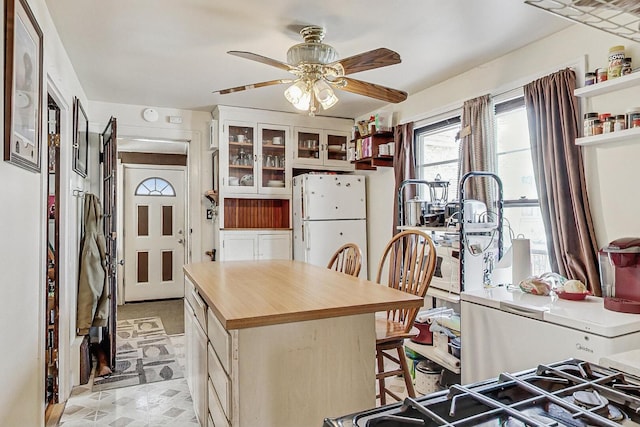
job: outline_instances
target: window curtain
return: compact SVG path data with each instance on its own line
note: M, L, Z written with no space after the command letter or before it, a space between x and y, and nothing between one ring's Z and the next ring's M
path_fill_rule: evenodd
M398 233L397 227L399 224L399 215L398 196L397 192L402 182L406 180L415 178L415 161L413 135L414 122L398 125L394 129L394 139L395 143L394 162L395 186L393 220L393 225L392 236ZM403 191L403 202L413 198L415 194L415 185L407 185Z
M459 165L459 182L466 173L473 171L482 171L495 172L497 164L495 142L494 107L492 99L488 94L464 102L461 120ZM489 210L493 210L494 214L497 189L492 179L484 177L468 179L465 185L465 199L473 199L483 201Z
M575 139L579 134L580 118L576 99L573 95L576 81L575 73L569 69L565 69L527 84L524 89L534 171L544 225L548 236L548 248L552 270L568 278L582 280L595 295L601 296L601 290L597 265L597 247L587 195L581 147L575 145Z

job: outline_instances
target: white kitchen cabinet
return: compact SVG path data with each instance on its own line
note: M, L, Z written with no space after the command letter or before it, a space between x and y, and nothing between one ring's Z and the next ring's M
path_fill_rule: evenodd
M258 234L258 250L257 259L291 259L292 255L292 249L291 234L290 230L285 232L271 233Z
M290 146L291 132L289 126L268 124L258 124L258 170L257 179L258 193L265 194L291 194L291 171L292 169L290 164L291 150Z
M314 128L296 127L294 130L295 139L294 152L294 164L301 167L305 165L314 166L324 166L345 168L345 170L353 170L353 167L347 159L347 147L350 136L349 131L327 130Z
M221 174L222 192L226 194L279 194L283 195L290 194L291 183L290 146L291 133L289 126L263 123L226 120L223 124L221 151Z
M221 192L239 194L246 193L250 194L257 193L258 188L256 179L255 179L258 163L258 152L255 140L257 133L257 123L226 120L223 124L223 130L222 143L220 149L221 188Z
M188 385L189 391L192 395L194 394L192 370L193 370L193 365L191 362L192 353L193 347L192 349L193 331L194 333L193 324L195 317L193 310L188 302L186 298L184 300L184 332L185 366L185 370L184 375ZM186 294L186 288L185 290L185 296Z
M249 231L221 230L220 235L222 251L221 257L221 261L255 260L256 259L291 259L292 255L291 230L253 230Z
M185 374L193 402L196 415L202 426L206 425L208 410L208 399L207 350L208 339L206 332L207 323L206 316L207 307L191 282L185 277L185 365Z
M216 106L212 112L212 117L218 124L218 144L220 152L220 170L221 194L290 194L291 169L295 168L346 171L354 171L354 166L346 160L346 146L351 137L354 120L319 116L311 117L299 114L223 106ZM299 139L292 129L316 135L317 146L307 150L305 146L297 149L297 141L306 141L310 138ZM264 167L268 156L280 156L283 150L285 157L284 166L271 166ZM228 178L241 178L247 175L254 175L253 185L241 185L232 179L230 183ZM280 173L285 175L285 188L279 187ZM247 183L248 177L243 183Z
M193 348L192 364L194 369L192 373L195 391L192 395L196 415L201 424L204 425L206 421L208 406L207 383L207 336L201 325L197 321L193 323L194 330L194 334L192 342Z

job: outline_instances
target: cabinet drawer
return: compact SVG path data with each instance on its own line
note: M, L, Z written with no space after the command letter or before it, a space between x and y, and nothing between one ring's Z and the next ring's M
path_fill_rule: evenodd
M228 375L231 375L231 366L230 362L231 358L231 337L230 335L218 320L212 310L208 309L207 313L208 319L208 337L222 366Z
M212 346L209 344L208 353L208 371L211 382L219 400L221 406L227 418L231 420L231 401L232 397L231 390L231 382L220 362Z
M230 427L230 424L225 416L212 385L211 380L208 383L208 393L209 415L209 423L216 427Z
M206 315L207 309L207 305L194 288L187 294L187 298L190 304L193 309L195 316L203 330L206 332L207 330L207 320Z

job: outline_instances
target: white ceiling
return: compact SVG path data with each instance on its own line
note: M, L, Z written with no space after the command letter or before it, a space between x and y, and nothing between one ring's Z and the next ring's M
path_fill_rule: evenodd
M354 78L406 91L410 95L560 30L571 23L527 5L520 0L328 0L312 2L305 0L243 0L237 1L187 0L46 0L55 24L89 100L117 103L186 109L207 110L218 104L286 111L296 111L283 97L284 84L225 95L213 94L215 90L292 76L286 72L270 66L225 54L230 50L249 51L285 62L287 48L303 40L296 31L301 25L323 25L327 32L324 42L333 46L342 58L380 47L396 50L402 58L401 64L354 74ZM384 106L385 102L340 91L338 104L323 114L353 118Z

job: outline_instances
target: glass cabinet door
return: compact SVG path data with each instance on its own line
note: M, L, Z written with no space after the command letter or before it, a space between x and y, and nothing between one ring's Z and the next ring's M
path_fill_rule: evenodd
M321 165L323 163L323 159L321 155L321 146L322 140L320 131L315 129L296 128L296 140L295 161L306 164L317 164Z
M226 185L233 188L239 192L250 192L256 190L255 170L257 155L254 143L255 141L254 137L255 127L250 125L232 124L228 124L228 171Z
M328 165L342 166L349 163L347 160L347 147L350 136L347 132L335 131L326 131L326 155L325 164Z
M260 139L261 157L260 155L261 167L260 180L258 184L260 187L260 192L280 192L274 189L282 189L288 187L286 170L286 156L289 134L289 128L284 126L268 125L260 125L258 129Z

